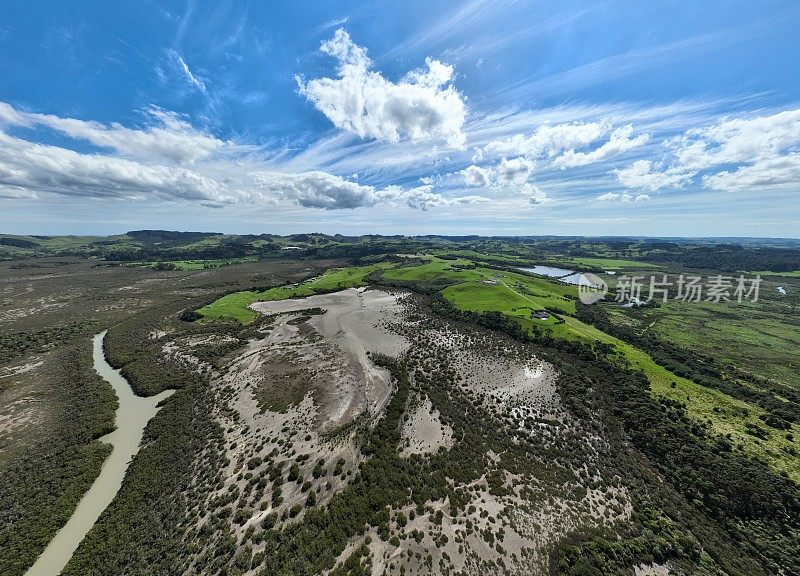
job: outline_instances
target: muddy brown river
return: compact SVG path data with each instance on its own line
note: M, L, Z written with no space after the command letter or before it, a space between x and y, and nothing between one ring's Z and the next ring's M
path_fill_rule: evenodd
M167 390L155 396L144 398L135 395L126 379L106 361L103 348L104 331L93 338L93 358L95 370L113 387L120 403L115 415L116 430L99 439L113 446L112 453L103 464L100 474L81 499L69 520L57 533L31 568L26 572L26 576L57 576L67 564L83 539L93 526L101 514L112 501L121 487L127 468L139 449L145 427L159 410L158 404L172 394L174 390Z

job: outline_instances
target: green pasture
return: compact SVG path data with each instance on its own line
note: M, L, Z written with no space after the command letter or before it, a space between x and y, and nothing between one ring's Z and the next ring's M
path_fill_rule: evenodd
M594 268L600 268L606 270L617 270L632 269L657 270L663 267L651 263L640 261L611 258L589 258L579 257L571 260L575 265Z
M314 294L365 285L367 274L385 268L391 264L380 263L366 266L327 270L323 275L298 284L275 287L264 291L246 291L229 294L204 307L197 310L205 319L234 319L244 324L252 322L259 314L247 307L255 301L270 301L309 296Z
M760 376L772 378L785 385L800 388L800 319L790 305L777 302L737 303L690 302L670 301L657 308L646 308L638 310L617 308L612 310L612 317L615 322L632 326L633 329L653 331L659 338L706 354Z

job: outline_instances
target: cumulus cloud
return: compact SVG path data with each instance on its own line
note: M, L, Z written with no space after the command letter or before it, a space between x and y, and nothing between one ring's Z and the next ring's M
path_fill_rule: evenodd
M454 72L453 67L431 58L426 59L426 68L412 71L396 83L386 79L378 72L370 70L373 64L365 48L356 45L345 30L339 28L333 38L321 44L321 52L338 59L338 78L319 78L305 82L300 76L296 79L301 93L338 128L356 134L360 137L398 143L401 139L422 140L441 140L456 148L462 148L466 139L463 129L466 116L466 107L463 97L451 84Z
M0 132L0 186L7 190L23 190L75 196L122 198L141 198L147 195L153 195L169 199L222 202L229 201L225 184L191 170L177 166L150 166L126 159L102 155L84 154L60 147L29 142Z
M584 147L599 139L608 129L607 124L596 122L570 123L539 126L531 135L517 134L503 140L493 141L484 146L483 152L501 155L519 155L533 157L554 157L566 150Z
M508 159L504 157L494 167L480 167L476 165L472 165L459 172L467 185L475 187L511 187L520 188L527 183L534 169L534 162L524 157Z
M607 160L644 144L649 140L649 134L641 134L633 137L634 127L630 124L612 131L608 141L590 152L577 152L572 148L567 150L553 161L553 165L564 168L581 166Z
M660 169L655 169L650 161L640 160L621 170L614 171L620 183L627 187L654 190L673 187L681 187L693 181L699 174L704 187L729 191L797 185L800 180L800 108L759 117L726 119L708 127L691 129L665 143L670 156Z
M528 196L528 202L530 205L537 206L550 202L552 200L546 194L533 184L528 183L520 190L523 194Z
M339 209L349 209L373 206L383 203L403 205L422 210L443 206L471 204L488 201L486 198L480 196L446 197L433 192L433 185L424 185L409 189L398 186L392 186L381 188L355 183L327 173L318 171L296 174L264 171L256 174L260 189L269 195L278 195L282 198L305 207L330 210Z
M781 156L785 150L800 145L800 109L778 112L772 115L745 119L731 119L722 121L711 127L690 130L670 143L678 163L685 168L698 170L725 164L747 164Z
M0 198L31 198L39 193L78 197L130 199L152 199L191 202L205 206L218 207L233 203L266 204L296 204L304 207L330 210L368 207L383 203L400 204L423 210L435 207L487 201L479 196L451 197L435 193L432 184L409 189L399 186L376 187L357 183L327 172L312 170L291 173L273 169L251 153L251 148L221 141L197 130L174 115L158 110L148 112L151 124L141 129L136 129L19 111L8 105L0 103ZM73 139L88 141L105 150L97 153L84 153L69 148L36 142L12 135L1 129L8 126L29 128L43 125Z
M491 202L488 198L475 195L448 198L432 192L432 187L428 185L415 188L400 193L394 200L399 201L412 208L420 209L425 211L431 208L446 206L467 205Z
M305 207L333 209L355 208L375 205L382 199L374 187L361 185L327 173L318 171L296 174L287 174L279 172L266 172L256 172L255 177L261 190L269 195L277 194L284 198Z
M511 191L515 194L519 194L528 197L529 204L534 205L544 204L552 200L529 180L535 166L533 161L523 157L508 159L504 157L495 166L487 167L480 167L476 165L472 165L461 171L460 174L468 186L490 188L497 190Z
M675 168L661 171L653 169L653 163L649 160L637 160L626 168L613 171L620 183L627 188L644 189L655 191L670 187L681 187L687 184L695 175L696 171L687 172L681 169Z
M800 154L791 154L784 156L761 160L751 165L741 167L733 171L724 171L711 175L704 176L703 183L705 187L722 190L735 191L757 188L785 186L790 185L797 186L800 182Z
M496 176L497 182L500 186L507 185L513 185L520 186L527 182L534 169L534 163L523 157L519 157L509 160L504 157L497 166L496 171Z
M600 195L595 198L595 201L602 202L615 202L619 201L625 203L635 202L640 203L650 200L650 195L642 194L634 196L627 192L617 193L609 192Z
M517 156L532 159L550 159L549 165L563 169L587 165L608 160L646 143L650 138L649 134L634 135L634 127L630 124L615 129L609 122L575 122L540 126L529 135L517 134L504 139L490 142L480 149L480 156L489 155ZM597 145L606 135L608 140Z
M490 186L492 178L492 170L484 168L474 165L472 165L461 171L461 174L466 184L472 187L486 187Z

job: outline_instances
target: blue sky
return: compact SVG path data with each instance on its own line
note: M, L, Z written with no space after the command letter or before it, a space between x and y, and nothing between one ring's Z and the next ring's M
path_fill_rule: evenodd
M439 2L366 2L6 1L0 21L0 231L18 233L114 233L140 228L248 232L655 235L670 236L800 236L800 6L796 1L735 2L537 2L505 1Z

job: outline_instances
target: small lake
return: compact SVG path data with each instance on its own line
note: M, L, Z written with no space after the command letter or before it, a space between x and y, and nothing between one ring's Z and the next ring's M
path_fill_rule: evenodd
M159 410L158 404L175 391L169 390L148 398L136 396L125 378L106 361L103 348L104 331L93 338L93 360L95 369L113 388L120 402L115 415L116 429L99 440L112 445L112 452L103 465L99 475L81 499L69 520L57 533L30 569L26 572L26 576L57 576L67 564L83 539L94 525L101 514L112 501L121 487L127 469L132 459L138 452L145 427Z
M519 268L520 270L556 279L564 283L575 285L580 285L593 286L588 280L584 280L583 273L572 270L562 268L543 265L538 265L533 267Z
M561 278L575 274L576 271L562 268L543 265L536 265L536 266L524 268L518 268L521 270L536 274L556 278Z
M552 278L564 283L579 286L584 286L599 287L585 276L584 273L562 268L543 265L537 265L532 267L518 268L519 270Z

